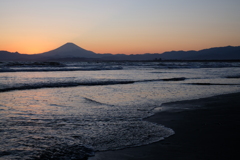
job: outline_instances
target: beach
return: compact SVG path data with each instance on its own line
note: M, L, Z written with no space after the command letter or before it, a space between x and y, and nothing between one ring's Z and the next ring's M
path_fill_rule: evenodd
M232 93L234 94L229 94L193 100L189 100L162 104L163 107L174 107L174 110L161 111L145 120L155 123L161 124L174 130L175 134L161 141L143 146L114 151L96 152L94 157L90 157L89 160L155 160L159 159L166 160L178 160L182 159L186 160L191 159L197 160L216 159L239 159L239 149L238 145L240 141L238 129L240 126L240 108L239 110L240 103L239 99L240 97L240 93ZM180 109L183 108L189 108L190 109Z
M193 159L214 159L224 158L229 159L237 151L234 147L237 142L237 129L239 121L237 115L239 94L229 94L233 93L239 93L240 76L240 62L234 62L129 62L101 62L97 63L77 62L60 62L56 63L13 62L5 62L0 64L0 77L1 81L0 90L0 131L1 135L0 146L0 159L41 159L43 154L60 160L62 155L78 159L82 157L92 159ZM206 98L214 96L218 96L213 98ZM94 157L92 150L96 153Z

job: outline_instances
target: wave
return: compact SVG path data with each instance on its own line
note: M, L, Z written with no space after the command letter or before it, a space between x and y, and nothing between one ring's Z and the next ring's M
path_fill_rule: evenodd
M0 72L41 72L60 71L90 71L109 70L122 70L123 68L122 66L118 65L112 65L101 63L70 63L50 62L6 62L4 63L0 63Z
M232 79L236 78L236 79L240 78L240 74L237 75L227 76L224 78L234 78Z
M184 77L180 77L178 78L174 78L162 79L164 81L182 81L187 79Z
M97 81L73 82L72 81L66 82L48 82L42 83L24 84L16 84L15 86L0 88L0 92L4 92L16 90L27 90L32 89L51 88L58 88L67 87L86 86L91 86L110 85L119 85L126 84L141 83L146 82L165 81L183 81L187 78L183 77L179 77L177 78L160 79L156 79L138 80L135 81L131 80L117 80L101 81ZM92 99L84 98L87 100L91 100Z
M0 64L0 72L39 72L60 71L89 71L108 70L112 70L133 69L149 68L156 69L180 69L187 68L185 69L196 68L214 68L235 67L240 67L240 63L238 62L144 62L146 63L138 62L3 62L1 63Z
M99 102L95 100L85 97L83 97L87 102L99 105L102 105L113 106L111 105Z
M240 85L240 84L231 84L217 83L187 83L185 84L194 85Z
M55 66L60 67L64 67L65 65L59 62L7 62L5 65L5 66L10 67L17 67L24 66L37 67L46 66L50 67Z
M91 71L106 70L122 70L118 68L112 69L114 68L109 69L103 68L99 69L101 68L91 68L83 69L77 68L79 69L69 68L61 68L63 69L55 68L57 69L52 68L50 69L1 69L0 72L47 72L62 71Z
M38 83L30 84L26 84L19 86L15 86L7 88L4 88L0 89L0 92L4 92L8 91L19 90L38 89L45 88L55 88L68 87L85 86L105 85L110 85L123 84L127 84L134 83L134 81L100 81L96 82L65 82L47 83Z
M235 67L239 67L240 65L240 63L238 62L160 62L153 68L158 69L180 69L187 68L185 69L194 68L218 68Z
M120 67L94 67L78 68L64 67L58 68L60 67L48 68L49 67L43 68L45 67L39 68L34 68L28 67L30 68L2 68L1 67L0 72L45 72L62 71L91 71L108 70L121 70L124 68Z
M69 159L70 157L74 157L74 159L77 159L81 160L88 159L88 157L91 157L95 155L94 150L91 148L77 144L72 145L64 144L57 144L57 145L49 147L44 150L38 155L33 158L34 160L38 160L45 159L43 160L52 159Z

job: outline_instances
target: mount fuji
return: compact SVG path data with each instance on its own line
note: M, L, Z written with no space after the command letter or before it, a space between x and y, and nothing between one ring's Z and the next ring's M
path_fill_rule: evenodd
M156 61L163 60L236 60L240 61L240 46L235 46L218 47L200 50L198 51L190 50L192 51L175 51L165 52L161 54L157 53L150 53L130 55L122 54L98 54L88 50L86 50L78 46L73 43L67 43L57 48L47 52L31 55L25 54L21 54L17 52L14 53L6 51L0 51L0 61L153 61L158 60Z
M65 57L72 58L96 58L98 57L97 54L91 51L86 50L78 46L73 43L67 43L55 49L50 51L38 54L38 55L42 57L55 58L67 58Z

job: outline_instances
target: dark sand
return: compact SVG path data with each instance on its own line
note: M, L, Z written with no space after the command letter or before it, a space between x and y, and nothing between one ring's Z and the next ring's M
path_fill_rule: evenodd
M89 160L180 160L178 159L187 160L209 160L207 159L221 160L240 159L240 135L238 131L240 130L240 93L224 95L200 99L162 104L165 106L186 107L195 105L196 109L186 110L163 111L158 113L151 117L146 119L148 121L158 123L173 129L176 133L174 135L165 139L165 140L144 146L124 149L123 150L100 152L96 152L95 157L90 157Z

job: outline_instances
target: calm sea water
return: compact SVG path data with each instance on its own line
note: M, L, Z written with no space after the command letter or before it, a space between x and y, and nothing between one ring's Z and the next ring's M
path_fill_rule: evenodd
M228 93L240 92L240 62L234 62L119 62L103 62L99 63L93 62L56 63L50 62L1 62L0 68L0 159L45 159L62 157L76 159L94 155L93 151L99 151L120 149L130 147L143 145L155 142L163 139L174 134L173 130L165 126L144 121L143 119L154 114L154 112L167 108L161 108L161 104L167 102L199 98Z

